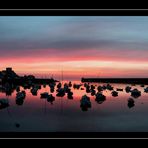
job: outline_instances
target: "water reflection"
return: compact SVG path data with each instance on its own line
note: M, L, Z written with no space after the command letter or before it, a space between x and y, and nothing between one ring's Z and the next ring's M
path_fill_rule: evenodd
M0 86L0 91L3 95L4 92L7 97L12 96L12 94L16 93L15 102L16 104L20 106L24 104L26 97L28 100L28 94L31 93L31 95L35 97L39 97L39 95L41 99L44 99L51 104L59 98L66 98L69 100L74 100L75 98L79 98L80 102L80 108L84 111L88 111L88 108L91 108L91 100L96 102L98 104L103 104L106 100L108 96L118 97L119 95L125 96L126 93L132 96L133 97L128 99L128 104L126 105L130 108L135 107L135 103L134 99L133 98L138 98L143 94L141 93L147 93L148 91L148 87L144 85L141 85L137 87L132 85L122 85L125 86L121 88L119 84L111 84L91 83L70 82L72 81L63 83L59 82L56 83L54 82L47 84L30 84L26 84L16 85L16 86L12 84L6 83L4 85ZM6 103L3 98L0 101L0 109L3 109L9 106L9 103Z
M106 96L99 92L96 94L96 99L95 99L98 104L102 104L106 99Z
M128 107L131 108L135 106L135 104L133 103L135 103L134 99L130 98L128 100Z
M80 101L80 106L82 110L83 111L87 111L89 107L90 108L91 108L91 104L90 97L89 97L86 95L82 96L82 97Z
M52 105L54 100L55 102L55 97L51 94L49 96L48 94L47 101L50 102Z
M82 131L108 131L108 128L115 130L116 126L119 130L124 128L123 122L128 129L128 127L132 128L138 124L146 125L145 120L141 121L141 123L137 122L136 123L133 121L145 118L148 113L147 106L148 108L148 93L145 92L145 90L148 86L146 84L143 88L139 85L133 86L129 84L116 84L94 83L82 83L77 81L73 82L65 82L61 83L59 82L46 84L46 87L40 84L31 84L30 89L26 89L26 85L24 88L24 84L15 86L11 86L11 89L8 89L12 92L10 96L6 95L7 90L4 85L0 87L4 90L0 92L0 115L1 117L0 122L1 124L0 131L17 131L21 130L36 131L40 130L41 131ZM133 92L139 92L141 95L136 98L132 96ZM118 96L114 97L112 91L118 92ZM115 123L119 122L121 126L119 128L117 124ZM127 93L128 86L131 87ZM3 99L8 101L1 101ZM126 124L127 120L129 122ZM148 126L147 129L148 132Z
M19 105L23 105L25 97L26 97L26 92L24 91L19 92L21 91L17 92L16 97L16 104Z
M9 107L9 103L8 99L3 98L1 99L0 100L0 109L3 109Z

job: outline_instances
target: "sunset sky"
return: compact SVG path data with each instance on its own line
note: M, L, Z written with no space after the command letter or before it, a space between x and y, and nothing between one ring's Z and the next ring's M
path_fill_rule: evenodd
M5 69L5 67L11 67L19 74L33 74L37 76L49 76L53 75L53 78L60 79L62 69L64 75L64 79L78 80L82 77L148 77L148 17L127 16L129 17L121 16L82 16L45 16L47 17L39 16L30 16L26 17L20 16L13 17L4 16L0 16L0 70Z

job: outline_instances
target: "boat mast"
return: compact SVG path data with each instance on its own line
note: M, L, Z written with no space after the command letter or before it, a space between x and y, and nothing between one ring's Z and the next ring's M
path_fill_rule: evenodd
M63 84L63 68L62 70L62 86Z

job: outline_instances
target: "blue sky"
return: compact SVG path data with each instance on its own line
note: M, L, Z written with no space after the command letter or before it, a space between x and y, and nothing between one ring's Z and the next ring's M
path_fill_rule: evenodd
M47 48L54 48L66 48L70 46L73 48L80 48L78 47L85 48L85 44L90 47L99 47L101 46L105 48L108 47L120 49L124 48L133 49L147 49L148 29L147 30L148 24L148 17L129 17L131 16L126 17L122 16L118 17L117 16L111 17L94 17L90 16L90 17L86 16L82 17L81 16L77 17L53 17L49 16L45 17L24 17L20 16L14 17L0 17L0 43L4 49L15 49L19 48L21 50L22 45L26 46L26 48L30 48L26 44L34 43L31 48L33 49L40 48ZM9 47L9 43L14 43L14 45ZM16 45L15 43L19 43Z

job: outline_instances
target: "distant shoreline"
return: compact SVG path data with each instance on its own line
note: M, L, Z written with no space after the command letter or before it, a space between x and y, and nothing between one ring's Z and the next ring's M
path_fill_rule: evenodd
M95 82L110 83L116 83L131 84L148 84L148 78L81 78L81 82Z
M53 82L60 82L58 80L50 79L34 78L36 79L31 79L32 83L37 84L47 84ZM10 82L16 84L20 84L25 83L30 80L27 80L22 77L21 77L17 79L8 80L4 80L4 82L2 79L1 83Z

